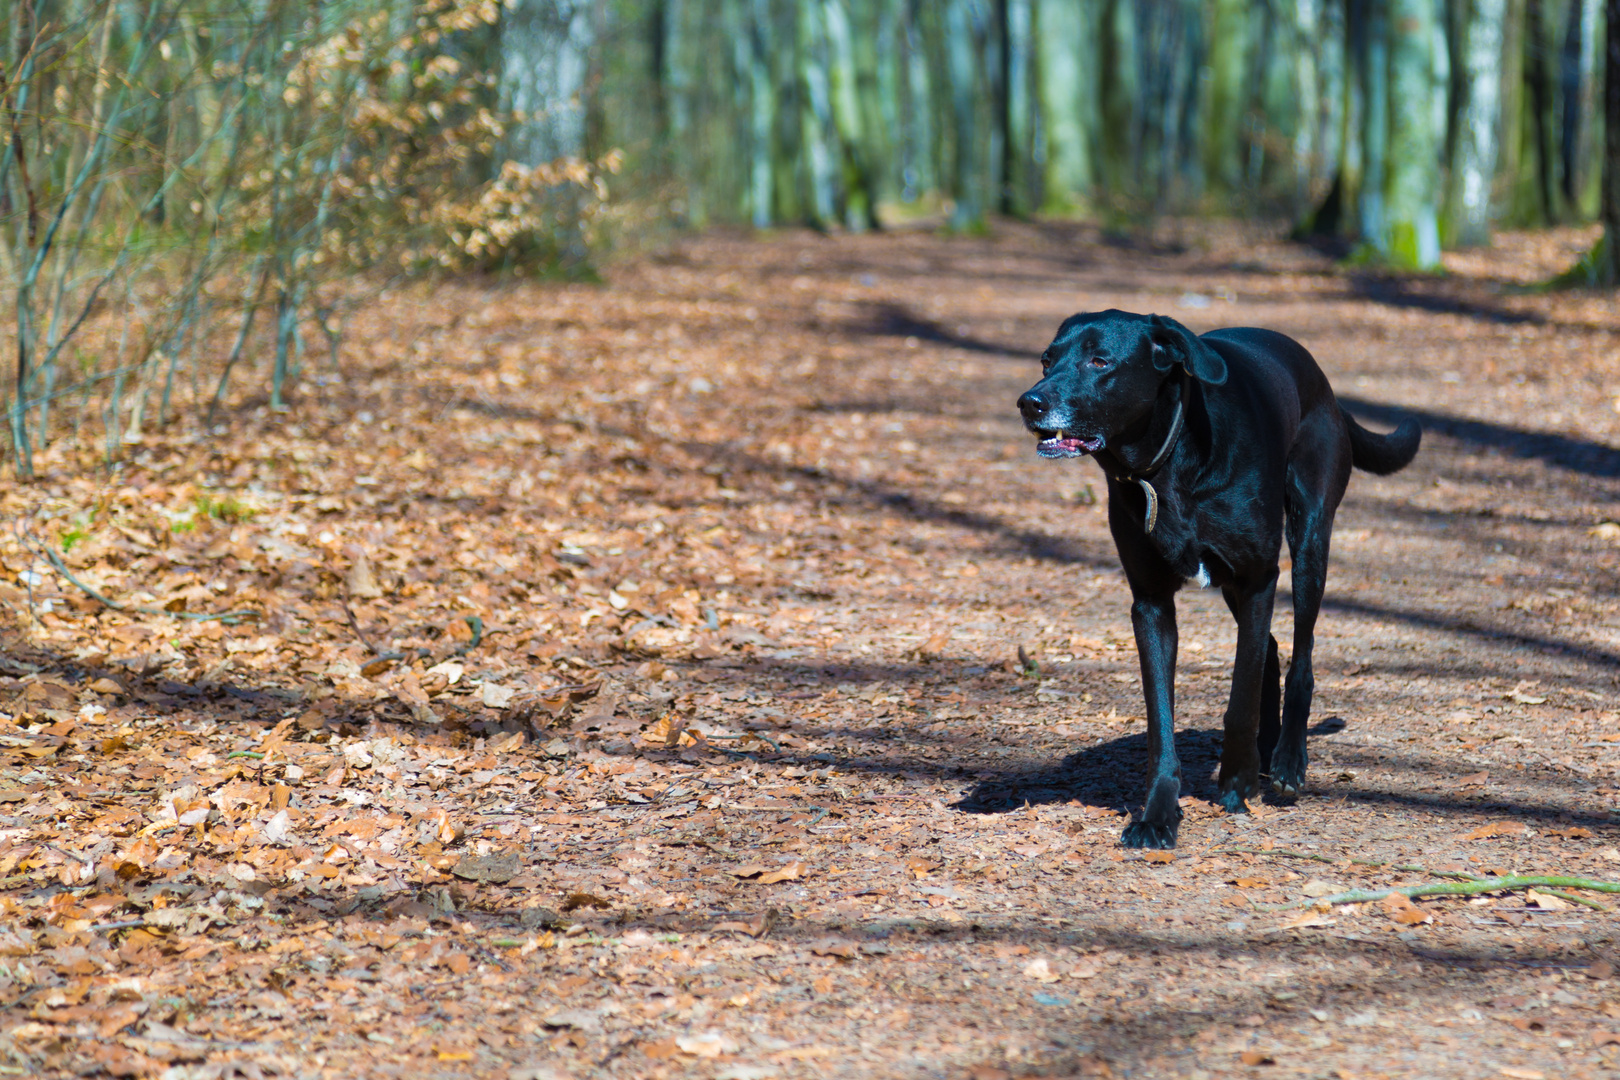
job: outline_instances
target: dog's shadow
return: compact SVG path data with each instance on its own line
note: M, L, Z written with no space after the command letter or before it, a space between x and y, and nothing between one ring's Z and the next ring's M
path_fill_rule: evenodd
M1002 813L1025 807L1071 802L1112 809L1138 810L1145 793L1148 762L1146 732L1142 731L1100 743L1068 756L1050 769L982 778L952 807L967 813L988 814ZM1223 737L1220 728L1184 729L1176 732L1176 751L1182 765L1184 795L1213 801L1217 794L1215 778ZM1344 730L1345 722L1336 716L1324 718L1307 731L1310 736L1329 735Z

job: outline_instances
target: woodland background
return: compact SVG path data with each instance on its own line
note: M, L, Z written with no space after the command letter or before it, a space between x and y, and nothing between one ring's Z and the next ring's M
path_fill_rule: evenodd
M0 286L7 298L0 345L16 362L8 387L9 463L25 478L57 438L107 459L155 426L217 422L236 385L251 403L283 409L291 381L326 379L346 315L368 295L352 278L480 270L588 274L613 245L634 250L671 230L733 224L863 230L923 219L961 233L984 229L994 216L1085 216L1123 230L1166 216L1245 216L1280 221L1368 262L1434 270L1443 248L1487 244L1492 229L1616 219L1614 149L1604 150L1620 95L1605 74L1614 13L1597 0L582 0L336 0L17 0L0 25ZM1575 282L1613 281L1612 245L1600 245L1569 273Z

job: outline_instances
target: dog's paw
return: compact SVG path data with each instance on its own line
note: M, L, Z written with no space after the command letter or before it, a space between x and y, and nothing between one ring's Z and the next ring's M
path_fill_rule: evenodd
M1244 795L1237 790L1222 792L1217 801L1222 810L1229 814L1246 814L1250 812Z
M1140 821L1132 823L1125 828L1121 837L1121 845L1128 848L1172 849L1176 846L1178 823L1165 824Z
M1306 757L1303 751L1290 752L1280 746L1271 763L1270 773L1272 790L1278 795L1289 798L1297 797L1304 786L1307 767Z

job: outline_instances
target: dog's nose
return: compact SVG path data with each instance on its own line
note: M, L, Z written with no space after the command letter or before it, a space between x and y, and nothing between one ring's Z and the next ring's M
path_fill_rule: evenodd
M1045 398L1036 391L1032 390L1023 394L1018 400L1018 407L1026 423L1033 423L1044 417L1048 411L1049 405Z

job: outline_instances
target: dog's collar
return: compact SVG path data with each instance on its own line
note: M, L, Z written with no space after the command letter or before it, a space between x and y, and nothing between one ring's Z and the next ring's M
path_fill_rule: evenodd
M1113 478L1121 482L1134 482L1140 487L1146 497L1145 532L1152 534L1157 522L1159 499L1156 491L1148 480L1167 463L1185 427L1185 406L1191 386L1191 379L1187 371L1183 368L1181 391L1175 406L1168 432L1164 442L1146 466L1119 475Z

